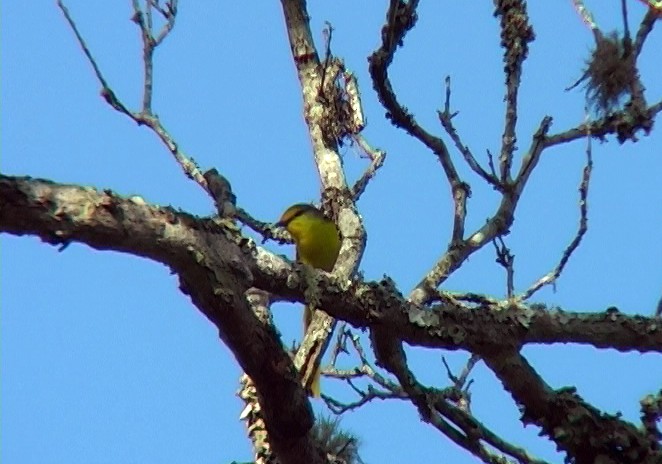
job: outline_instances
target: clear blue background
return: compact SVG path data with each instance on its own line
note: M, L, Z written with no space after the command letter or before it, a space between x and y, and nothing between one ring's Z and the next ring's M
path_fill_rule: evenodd
M61 253L35 238L1 236L2 463L120 462L217 463L251 459L250 445L238 417L243 405L235 395L241 371L213 328L193 306L163 265L74 243ZM154 109L184 150L205 169L215 167L230 179L240 205L262 220L275 220L289 203L318 200L319 188L301 108L301 99L278 2L197 2L181 2L177 27L156 54ZM99 97L100 87L55 3L6 1L1 3L2 172L92 186L209 216L214 210L209 198L186 177L154 135L113 110ZM362 271L369 280L388 274L406 294L442 253L450 236L451 201L443 173L434 156L417 142L388 124L370 86L366 58L378 43L387 2L311 2L312 30L321 45L324 20L335 26L332 48L358 76L368 123L367 140L388 152L387 163L358 203L369 235ZM594 143L595 170L590 195L590 229L556 288L542 290L535 299L576 311L600 311L614 304L626 313L651 315L662 291L662 188L662 127L636 144ZM483 162L486 148L498 153L503 125L503 77L498 25L491 2L427 2L421 4L419 23L395 58L391 76L400 99L431 132L442 133L434 111L443 105L443 78L452 75L454 120L465 141ZM517 145L524 151L543 115L554 116L554 133L583 121L583 92L563 92L579 76L593 38L568 2L530 2L529 11L537 35L524 69ZM546 150L521 202L508 243L516 256L516 286L520 292L555 265L578 225L577 188L585 155L585 141ZM661 387L661 355L626 354L580 346L526 346L524 352L553 388L576 384L581 395L605 411L638 421L638 399ZM432 458L460 464L476 460L420 420L414 407L399 401L370 404L343 419L343 425L363 438L362 455L367 462L418 462ZM131 17L130 2L68 1L71 12L116 94L135 109L139 103L142 77L140 37ZM473 412L492 429L544 459L562 462L553 445L537 437L536 427L521 428L516 407L492 373L479 363L473 374ZM487 245L444 285L445 289L504 295L505 274L494 262L494 249ZM467 354L410 349L411 366L421 381L438 386L448 385L441 356L459 371ZM658 23L641 58L640 67L651 103L662 99L662 34ZM468 231L478 228L493 211L499 197L457 161L474 191L469 204ZM300 337L300 306L278 305L273 310L286 345ZM587 2L603 29L622 28L618 0ZM350 181L356 179L368 164L352 146L341 149ZM352 399L351 392L340 383L325 379L323 389L339 398ZM633 29L646 11L640 2L629 1ZM267 247L291 256L291 248Z

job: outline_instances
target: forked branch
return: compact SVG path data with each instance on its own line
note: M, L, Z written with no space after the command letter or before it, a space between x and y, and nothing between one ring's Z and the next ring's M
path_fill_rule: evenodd
M154 50L174 28L177 11L177 0L172 0L166 3L166 7L158 7L157 11L166 17L167 22L157 37L152 36L151 23L152 25L151 10L157 3L153 1L147 1L147 14L140 9L138 2L134 0L134 21L140 27L143 44L143 60L144 70L143 93L143 102L141 111L133 111L128 108L115 93L103 74L68 10L62 0L58 0L57 4L75 35L78 42L86 57L93 68L96 76L102 87L101 94L109 105L117 111L126 115L138 124L149 127L160 139L171 153L186 175L208 192L207 184L202 172L195 162L181 150L178 144L163 125L158 117L152 113L153 61Z

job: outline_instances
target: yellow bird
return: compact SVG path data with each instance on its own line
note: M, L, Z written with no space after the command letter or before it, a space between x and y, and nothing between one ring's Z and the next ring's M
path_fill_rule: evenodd
M333 270L341 245L340 234L334 222L324 216L320 210L309 204L295 204L288 208L282 215L277 225L285 227L292 236L296 246L297 260L312 267L329 272ZM310 385L310 390L313 397L320 398L320 374L319 369L314 375ZM314 309L305 306L304 310L303 325L305 334L312 319Z

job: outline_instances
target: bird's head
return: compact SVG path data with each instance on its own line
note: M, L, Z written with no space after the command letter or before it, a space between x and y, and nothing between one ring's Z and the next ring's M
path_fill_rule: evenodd
M276 225L286 228L296 241L300 237L304 230L308 227L311 222L318 220L326 220L322 212L314 206L310 204L301 203L290 206L282 215Z

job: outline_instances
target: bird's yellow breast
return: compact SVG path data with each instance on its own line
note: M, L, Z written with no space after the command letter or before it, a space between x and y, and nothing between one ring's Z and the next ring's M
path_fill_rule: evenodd
M313 267L330 272L333 268L340 249L341 241L338 230L334 222L327 218L315 206L304 204L297 204L287 209L278 224L284 225L290 233L295 241L298 260Z
M295 238L296 242L297 256L300 261L314 267L328 272L332 271L340 249L340 240L337 228L334 223L329 220L317 220L307 221L303 231Z
M332 271L340 249L341 241L339 232L334 222L324 216L322 212L312 205L306 204L295 204L287 209L278 221L278 225L285 227L292 236L296 245L297 255L297 260L315 268L330 272ZM306 384L313 397L320 397L320 372L318 367ZM304 310L303 320L304 334L306 333L310 324L315 310L307 304Z

